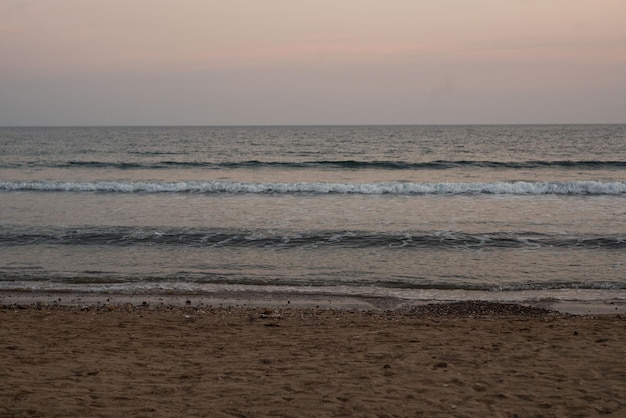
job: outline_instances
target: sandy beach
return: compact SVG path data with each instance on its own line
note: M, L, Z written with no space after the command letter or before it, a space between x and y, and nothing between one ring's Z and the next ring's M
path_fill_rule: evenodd
M554 417L623 416L626 412L626 317L622 315L593 315L575 316L532 307L486 303L464 302L391 310L333 309L297 307L239 307L180 306L161 304L109 304L74 306L45 304L5 304L0 311L0 416L206 416L229 417L300 416L449 416Z

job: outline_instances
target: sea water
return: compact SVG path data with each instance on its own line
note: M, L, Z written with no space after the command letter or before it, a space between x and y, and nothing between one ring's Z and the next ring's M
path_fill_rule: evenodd
M216 289L391 296L410 299L467 299L520 300L550 298L584 301L626 299L626 125L496 125L492 126L349 126L0 128L0 290L159 293L211 292Z

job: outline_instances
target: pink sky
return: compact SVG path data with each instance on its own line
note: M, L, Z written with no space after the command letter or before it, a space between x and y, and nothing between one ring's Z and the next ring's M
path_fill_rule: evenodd
M0 125L215 124L556 123L626 122L626 0L453 0L423 1L323 0L299 2L291 0L243 1L165 0L1 0L0 5Z

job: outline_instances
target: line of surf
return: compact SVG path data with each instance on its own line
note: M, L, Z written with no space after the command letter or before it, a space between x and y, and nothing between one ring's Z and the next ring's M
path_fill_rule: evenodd
M560 195L626 195L626 182L577 181L565 182L527 182L523 181L511 182L438 183L385 182L381 183L342 183L308 182L265 183L220 181L148 182L120 182L104 181L96 182L14 181L0 181L0 191L67 192L136 193L202 193L206 194L219 193L244 194L346 194L369 195L433 195L486 194L541 195L549 194Z

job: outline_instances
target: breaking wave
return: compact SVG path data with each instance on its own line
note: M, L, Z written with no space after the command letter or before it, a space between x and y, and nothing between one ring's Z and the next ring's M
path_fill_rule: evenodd
M465 183L422 183L400 182L370 183L330 183L320 182L264 183L216 181L201 182L197 181L171 182L114 182L110 181L90 182L64 182L42 181L17 182L13 181L0 181L0 191L76 192L125 193L202 193L206 194L219 193L244 194L345 194L368 195L447 195L470 194L547 195L626 195L626 182L577 181L565 182L487 182Z
M21 228L0 228L0 245L104 245L108 246L163 245L204 247L304 248L330 247L351 248L417 248L462 249L511 248L539 248L544 247L573 249L578 248L626 249L626 236L573 236L553 234L542 234L534 232L499 232L476 234L448 231L387 233L363 231L317 231L307 232L252 230L173 228L87 227L57 227L39 228L30 230Z

